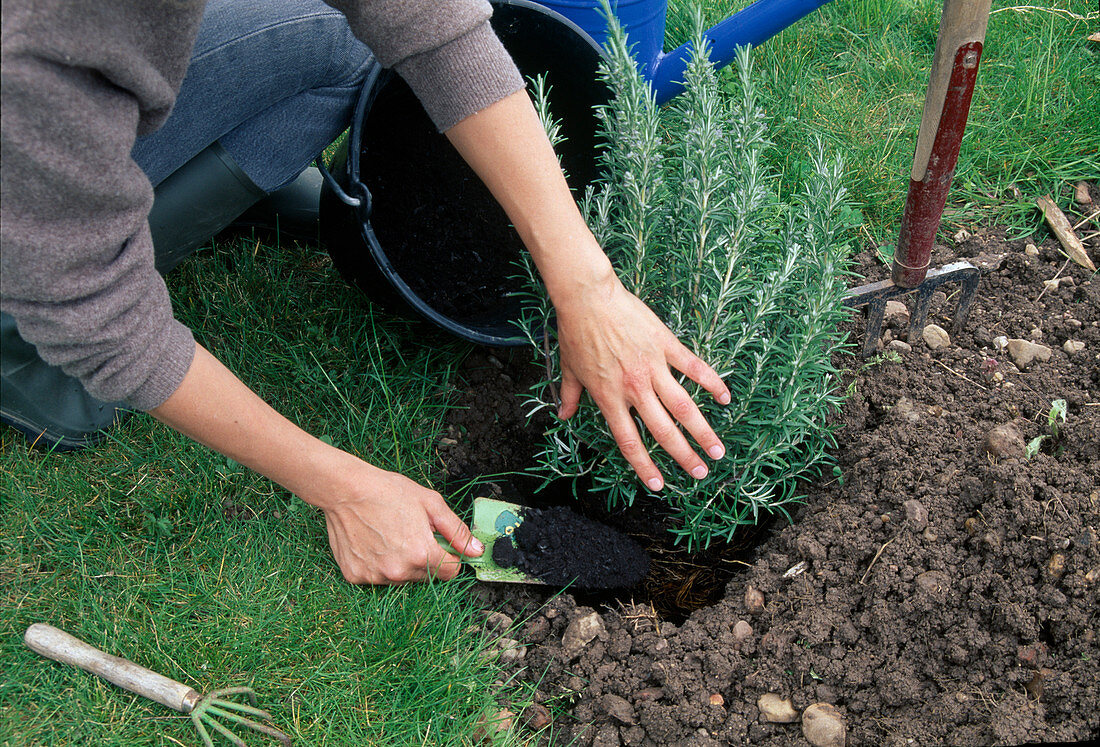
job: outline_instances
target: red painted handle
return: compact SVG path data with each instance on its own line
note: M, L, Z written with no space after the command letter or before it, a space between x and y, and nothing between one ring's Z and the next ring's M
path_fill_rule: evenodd
M933 146L923 178L919 181L911 179L893 266L893 279L896 284L903 287L915 287L924 279L929 265L932 245L940 224L947 196L958 159L961 142L965 129L982 48L982 42L971 42L958 49L953 70Z
M927 273L933 241L939 226L966 125L988 20L990 0L945 0L910 181L910 185L892 270L894 284L906 288L920 285Z

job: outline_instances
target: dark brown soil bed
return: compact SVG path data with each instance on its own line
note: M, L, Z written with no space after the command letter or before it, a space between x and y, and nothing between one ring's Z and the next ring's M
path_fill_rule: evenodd
M1086 740L1100 731L1100 644L1097 640L1100 568L1100 281L1062 257L1053 238L1040 242L1036 257L997 230L983 230L933 254L934 266L966 256L985 268L968 326L944 348L933 352L922 340L909 341L912 349L866 367L848 358L850 395L840 415L837 457L841 473L806 486L806 505L743 547L674 559L681 572L662 582L687 586L707 582L718 589L674 610L649 586L629 597L580 597L538 587L479 585L479 603L512 619L527 651L504 666L533 685L553 721L540 740L557 745L806 745L801 715L813 703L831 704L846 726L848 745L971 745ZM538 372L500 353L477 352L463 366L466 388L439 454L453 479L526 468L536 447L538 424L527 426L518 397ZM662 518L657 504L611 515L581 500L573 507L655 544ZM1069 409L1060 440L1046 439L1032 459L1022 456L1023 445L1048 431L1048 414L1055 399L1064 399ZM1050 348L1050 357L1019 368L996 337L1027 339ZM774 724L763 717L759 699L768 693L792 702L794 721ZM523 502L531 487L521 479L501 478L495 489ZM928 321L949 328L951 302L940 296ZM869 251L859 261L869 280L886 275ZM990 455L987 434L1010 423L1007 435ZM1073 279L1046 290L1043 283L1059 274ZM1085 343L1080 352L1066 352L1066 341ZM654 555L654 573L660 572L662 550ZM560 494L544 502L574 501Z

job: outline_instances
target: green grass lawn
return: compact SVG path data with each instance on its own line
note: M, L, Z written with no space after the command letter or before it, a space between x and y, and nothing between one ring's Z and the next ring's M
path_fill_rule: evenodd
M360 589L345 584L331 558L320 514L263 479L138 414L93 452L71 455L31 453L12 430L0 432L0 744L199 744L187 719L78 671L42 660L22 647L23 629L44 620L201 690L252 684L278 724L304 745L472 745L475 722L495 710L493 665L481 659L467 582L393 589ZM197 254L169 278L177 313L226 364L290 418L369 460L426 482L461 346L380 313L347 288L317 250L241 241ZM818 134L849 164L849 187L862 208L868 244L890 244L900 219L939 14L934 0L838 0L758 50L756 62L773 121L774 156L789 184L797 180L808 140ZM1100 28L1094 0L1041 3L1064 13L995 6L945 229L998 222L1023 235L1041 225L1033 198L1049 191L1064 205L1073 180L1100 178L1100 123L1094 98L1100 87L1100 45L1085 39ZM668 28L671 42L684 37L683 1L674 0ZM712 0L706 4L715 20L742 3ZM505 688L502 698L521 703L525 693Z

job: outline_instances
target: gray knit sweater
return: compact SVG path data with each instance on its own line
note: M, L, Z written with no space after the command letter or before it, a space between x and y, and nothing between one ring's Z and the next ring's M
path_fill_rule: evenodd
M15 318L21 335L36 346L42 357L80 379L91 394L105 401L121 400L144 411L158 406L176 390L192 362L195 344L190 330L173 318L165 284L155 269L147 218L153 197L151 185L129 155L136 137L156 130L168 116L185 72L204 7L203 0L5 0L2 6L2 94L0 228L0 307ZM329 0L349 18L351 28L385 66L394 68L406 79L441 131L524 86L521 77L487 22L492 10L485 0Z

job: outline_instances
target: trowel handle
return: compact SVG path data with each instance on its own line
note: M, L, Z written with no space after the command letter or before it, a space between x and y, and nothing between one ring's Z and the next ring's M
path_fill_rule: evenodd
M965 129L989 16L991 0L945 0L931 70L910 180L910 185L892 270L893 281L900 287L916 287L924 278L928 269L933 241L939 227L947 195L958 158L960 145Z
M24 637L25 644L35 652L50 659L77 667L103 678L124 689L155 701L182 713L190 713L201 698L200 694L190 687L140 666L126 659L108 654L65 632L48 624L36 623L28 627Z

